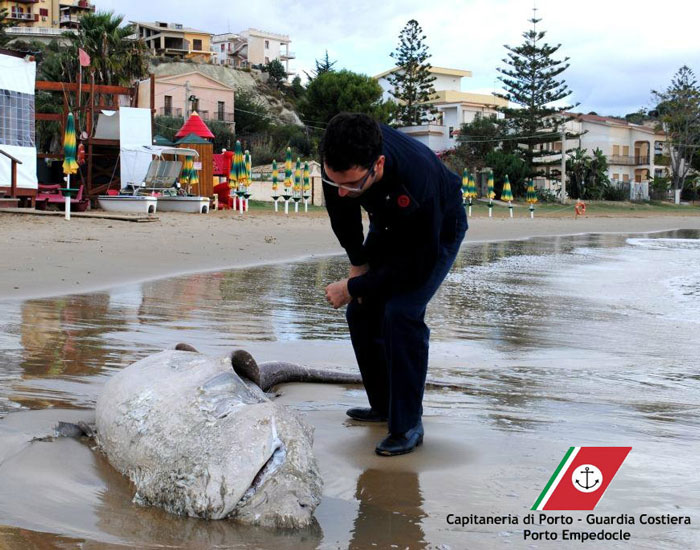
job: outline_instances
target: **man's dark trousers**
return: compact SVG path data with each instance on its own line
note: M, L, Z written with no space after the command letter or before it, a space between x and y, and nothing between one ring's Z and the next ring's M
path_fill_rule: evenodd
M388 416L390 433L403 433L412 428L421 420L423 394L427 372L430 329L425 325L424 318L427 305L447 275L455 259L466 231L466 217L460 220L455 240L448 243L441 243L437 263L427 280L418 288L382 299L373 298L359 303L356 298L348 305L346 316L356 357L371 408L379 413Z

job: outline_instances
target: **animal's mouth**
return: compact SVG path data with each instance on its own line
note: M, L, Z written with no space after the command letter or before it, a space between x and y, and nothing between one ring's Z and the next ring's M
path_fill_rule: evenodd
M275 439L274 444L273 451L270 457L260 469L254 478L250 486L246 491L236 507L244 506L246 502L253 497L256 493L266 482L284 463L286 459L286 448L283 442L279 439Z

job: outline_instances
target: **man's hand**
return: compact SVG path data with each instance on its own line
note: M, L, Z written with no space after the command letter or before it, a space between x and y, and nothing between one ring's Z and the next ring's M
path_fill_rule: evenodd
M364 264L359 266L351 265L350 267L349 276L347 277L351 278L363 275L369 271L369 266L368 264Z
M352 298L348 290L348 280L347 278L328 285L325 290L326 296L326 300L336 309L337 309L349 303L352 299Z

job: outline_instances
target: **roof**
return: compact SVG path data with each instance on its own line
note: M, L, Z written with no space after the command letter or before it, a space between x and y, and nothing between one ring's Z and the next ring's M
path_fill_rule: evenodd
M207 80L208 80L222 87L230 90L234 90L234 88L225 83L218 80L206 74L199 70L192 70L192 71L176 74L162 74L154 75L157 81L164 81L177 79L179 78L196 74ZM185 85L184 81L182 85Z
M195 112L193 112L185 123L177 133L175 137L181 138L193 132L198 137L213 139L214 135L202 120L200 116Z
M432 66L430 70L431 73L436 74L448 76L465 77L469 77L473 76L471 71ZM399 70L399 67L395 67L391 69L383 72L374 76L375 79L379 79Z
M645 125L635 124L628 121L627 120L614 117L609 117L590 114L574 113L566 113L574 116L579 121L583 122L596 123L604 125L621 127L659 135L663 135L664 131L657 131L652 127Z
M187 27L177 28L171 27L172 23L168 23L168 27L162 27L156 24L156 22L148 22L130 21L132 24L151 29L161 31L168 31L180 33L185 33L200 34L210 36L213 34L208 32Z
M469 103L481 105L499 106L508 107L508 101L500 97L490 94L483 94L450 90L442 90L435 92L435 98L429 102L434 104L451 103Z
M176 142L177 145L184 144L210 144L211 142L199 136L194 133L189 133L184 137L180 139Z
M153 137L153 144L159 146L172 146L173 142L161 135L157 135Z

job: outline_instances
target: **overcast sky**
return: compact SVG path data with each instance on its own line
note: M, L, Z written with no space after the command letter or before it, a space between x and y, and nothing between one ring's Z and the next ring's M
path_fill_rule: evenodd
M338 68L374 75L394 66L389 54L396 48L399 33L409 19L417 19L426 34L432 65L470 70L474 76L463 79L462 90L489 93L498 87L497 70L506 54L504 44L517 45L522 42L522 32L531 27L533 0L362 0L346 1L200 0L193 2L154 0L93 0L99 10L113 10L129 20L176 22L213 33L236 32L251 27L289 35L292 41L290 48L296 55L289 68L300 74L314 68L314 60L322 57L326 49ZM576 110L582 112L594 111L602 115L621 115L652 106L650 90L665 88L678 68L686 63L700 76L700 3L693 0L577 0L537 0L539 28L547 32L545 39L550 44L563 44L555 58L570 57L570 68L562 75L573 92L571 101L580 103Z

